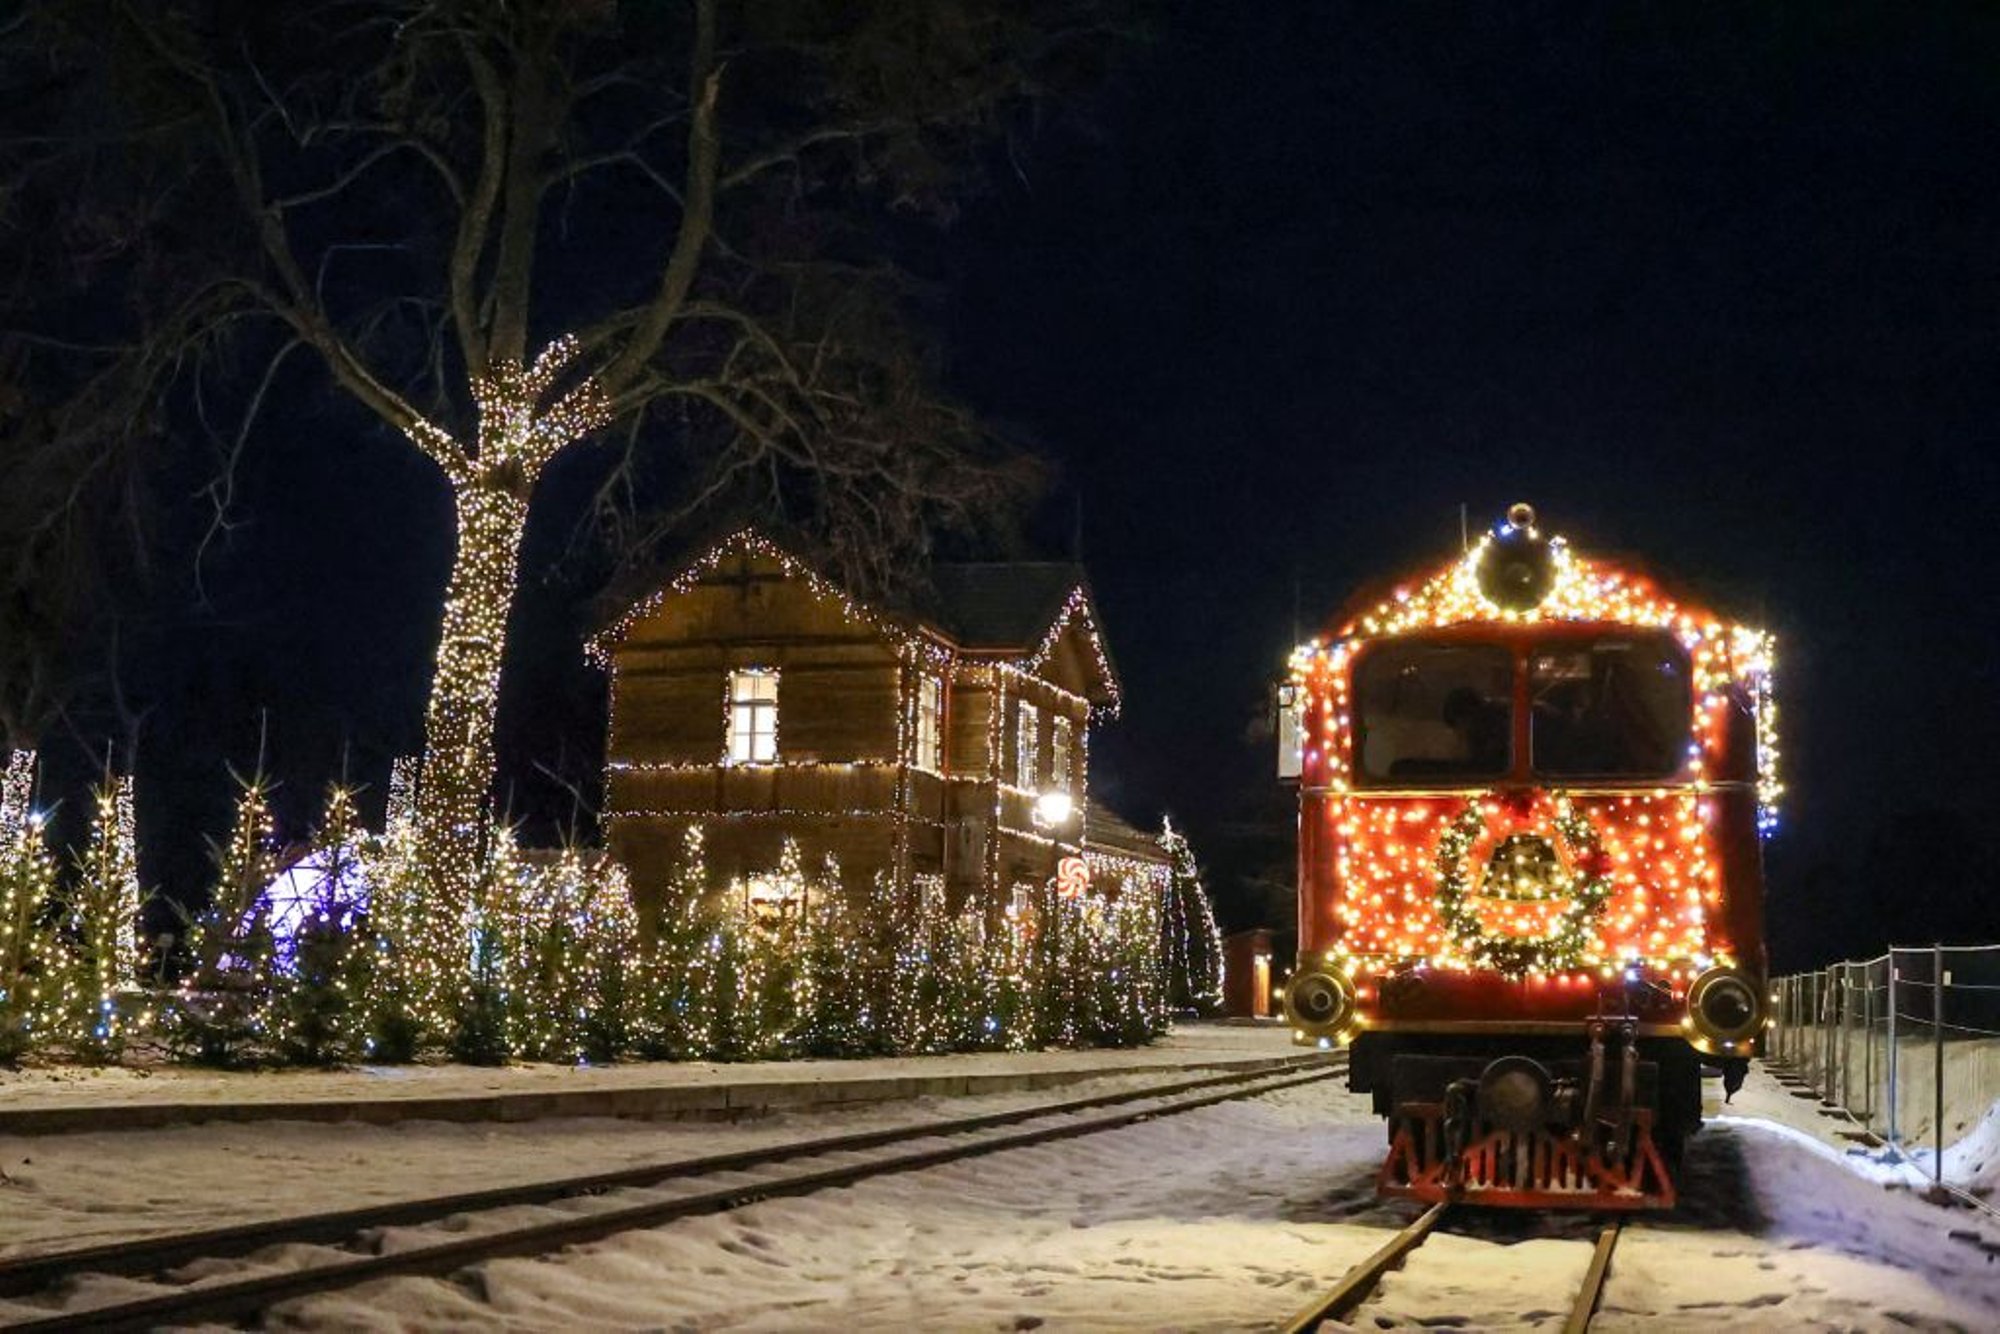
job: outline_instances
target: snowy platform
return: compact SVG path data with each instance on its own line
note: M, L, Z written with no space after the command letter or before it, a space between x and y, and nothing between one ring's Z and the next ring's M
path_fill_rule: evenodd
M1150 1048L987 1053L898 1058L721 1064L698 1062L585 1067L523 1064L494 1069L457 1066L366 1067L335 1071L220 1072L171 1067L150 1070L50 1068L0 1074L0 1136L135 1130L212 1121L285 1121L391 1123L405 1121L512 1122L554 1117L720 1117L775 1109L1012 1092L1054 1087L1109 1076L1214 1068L1251 1068L1302 1054L1281 1026L1200 1024L1179 1027Z

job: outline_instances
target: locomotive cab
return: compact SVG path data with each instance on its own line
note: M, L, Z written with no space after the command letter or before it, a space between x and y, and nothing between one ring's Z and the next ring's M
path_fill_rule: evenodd
M1765 1026L1759 844L1776 794L1768 638L1670 597L1650 579L1575 555L1520 506L1477 547L1424 583L1398 592L1295 655L1293 687L1300 704L1300 962L1285 1002L1298 1041L1350 1047L1350 1081L1389 1120L1391 1150L1380 1180L1385 1192L1503 1204L1641 1207L1673 1203L1672 1162L1701 1117L1700 1064L1719 1063L1733 1092Z

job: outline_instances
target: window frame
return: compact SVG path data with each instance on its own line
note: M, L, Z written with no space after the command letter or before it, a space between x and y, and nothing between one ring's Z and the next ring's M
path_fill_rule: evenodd
M946 714L945 681L941 675L926 672L918 674L915 713L915 729L912 763L918 769L941 774L945 769L944 735Z
M1039 709L1031 701L1020 699L1016 702L1015 752L1015 777L1017 786L1030 791L1036 790L1040 779L1040 724Z
M1348 669L1352 720L1349 730L1350 780L1356 789L1423 791L1461 791L1490 788L1519 774L1522 760L1519 732L1519 698L1525 667L1520 642L1489 634L1463 636L1447 633L1401 635L1369 641L1353 656ZM1507 761L1499 770L1477 774L1387 776L1370 773L1365 761L1369 729L1362 696L1363 672L1375 658L1395 649L1413 646L1495 652L1507 661Z
M1051 717L1050 760L1050 787L1068 794L1074 793L1075 753L1074 740L1075 722L1068 715L1057 712Z
M1527 708L1523 720L1526 744L1525 773L1539 785L1574 783L1609 786L1626 784L1648 786L1679 782L1688 774L1689 747L1695 743L1695 712L1697 704L1692 656L1672 632L1649 626L1616 626L1581 632L1537 636L1524 641L1519 668ZM1665 770L1645 772L1588 771L1552 772L1543 769L1535 750L1535 659L1540 655L1564 652L1591 654L1600 642L1620 639L1664 644L1680 669L1680 703L1677 733L1666 746L1672 762Z
M723 763L726 768L780 762L779 727L780 670L772 667L733 667L725 674L725 693ZM743 683L768 683L768 699L755 691L747 695L740 692ZM760 728L759 721L768 716L768 728ZM739 740L745 743L739 755Z

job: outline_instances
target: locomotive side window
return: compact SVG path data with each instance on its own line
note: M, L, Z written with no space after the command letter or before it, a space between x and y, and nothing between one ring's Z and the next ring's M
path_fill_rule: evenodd
M1421 785L1475 782L1502 776L1512 767L1513 661L1510 650L1494 645L1426 643L1415 639L1380 643L1362 656L1355 670L1358 772L1363 779L1383 783Z
M1647 634L1538 645L1529 655L1533 770L1539 776L1561 778L1661 779L1677 773L1685 762L1692 723L1688 657L1669 636Z

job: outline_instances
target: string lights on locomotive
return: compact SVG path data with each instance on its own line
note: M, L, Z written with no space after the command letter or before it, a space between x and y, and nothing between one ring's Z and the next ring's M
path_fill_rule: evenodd
M1378 1081L1378 1109L1395 1118L1406 1103L1467 1132L1502 1089L1544 1089L1536 1162L1582 1164L1591 1203L1615 1208L1672 1197L1633 1163L1657 1123L1668 1156L1700 1108L1694 1061L1720 1059L1734 1083L1768 1023L1763 984L1759 841L1774 829L1779 796L1771 637L1674 597L1648 576L1580 555L1519 504L1455 562L1353 615L1335 635L1297 650L1287 691L1300 787L1300 963L1285 995L1295 1039L1324 1046L1353 1042L1356 1088ZM1421 1070L1459 1069L1466 1092L1410 1091ZM1496 1202L1555 1199L1546 1182L1532 1190L1498 1190ZM1439 1160L1416 1174L1433 1185L1465 1167Z

